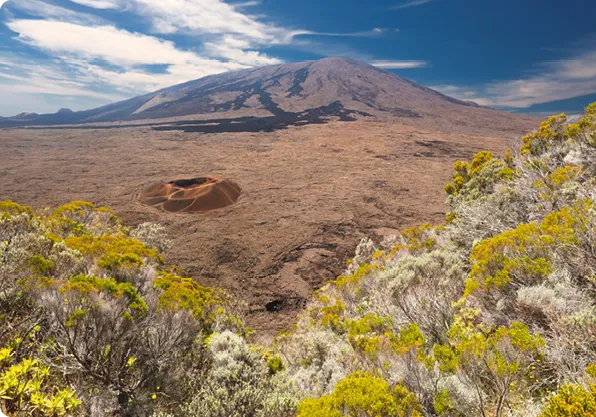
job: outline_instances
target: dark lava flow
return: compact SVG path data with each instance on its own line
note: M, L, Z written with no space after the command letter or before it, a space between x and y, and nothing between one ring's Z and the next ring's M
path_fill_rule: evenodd
M177 122L173 125L157 126L152 127L154 130L163 131L175 131L209 133L242 132L269 132L286 128L292 126L307 124L323 124L329 122L329 117L338 117L340 121L348 122L357 120L353 115L370 116L368 113L347 109L346 110L338 100L329 105L296 113L284 112L277 115L259 118L255 117L249 117L230 119L213 119L194 121L185 121Z
M67 125L38 127L25 127L29 129L49 129L69 129L111 129L137 127L150 127L157 131L175 131L209 133L254 132L270 132L294 126L310 124L324 124L329 122L332 117L344 122L348 122L358 120L353 116L358 115L371 117L368 113L355 110L346 109L340 101L336 101L328 105L299 112L286 112L278 108L276 104L272 102L271 111L275 106L277 115L262 117L246 117L226 119L189 120L174 122L169 122L134 124L102 125L81 125L71 126Z

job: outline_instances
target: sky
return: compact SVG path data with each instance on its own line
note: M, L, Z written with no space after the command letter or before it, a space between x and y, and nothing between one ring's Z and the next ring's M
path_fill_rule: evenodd
M25 112L52 113L63 107L78 110L89 109L211 74L257 66L341 56L362 60L454 97L513 112L541 115L563 112L579 114L588 103L596 101L596 0L382 0L94 0L0 0L0 117Z

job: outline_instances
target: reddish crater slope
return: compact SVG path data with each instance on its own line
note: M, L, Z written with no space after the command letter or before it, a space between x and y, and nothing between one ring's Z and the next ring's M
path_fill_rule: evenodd
M164 211L178 213L205 212L229 206L237 201L240 195L241 191L240 187L235 183L222 179L210 177L200 177L191 179L179 180L153 186L146 189L141 195L141 201L148 205L163 209Z

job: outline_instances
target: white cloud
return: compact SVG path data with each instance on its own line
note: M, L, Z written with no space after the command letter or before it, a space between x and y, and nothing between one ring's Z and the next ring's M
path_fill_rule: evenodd
M472 101L480 105L489 106L494 105L490 100L479 95L479 92L471 87L460 86L450 85L436 85L428 87L444 94L457 99L465 101Z
M69 97L82 97L98 99L106 102L124 99L125 95L94 90L91 85L81 80L73 79L72 74L55 61L47 60L37 64L33 64L22 58L12 55L1 55L0 60L0 91L8 96L11 100L1 100L7 107L17 95L21 99L28 95L49 95ZM27 110L33 110L32 106Z
M71 54L82 57L101 59L115 65L128 66L143 64L164 64L196 62L209 66L217 65L219 70L226 69L218 62L199 58L193 53L178 50L173 43L139 33L133 33L110 26L96 26L90 27L61 21L49 20L15 20L6 24L11 30L19 33L18 39L23 42L49 52Z
M290 43L294 37L302 35L340 36L347 37L368 37L379 36L388 31L396 31L396 29L389 29L375 28L369 31L346 33L333 33L286 29L277 25L264 22L256 16L244 13L242 9L260 4L260 2L251 1L234 4L227 3L221 0L174 0L170 1L156 0L72 0L81 3L94 3L107 1L112 4L114 8L122 8L127 7L137 13L150 19L154 32L162 34L184 33L198 35L214 35L229 36L246 41L244 48L253 48L263 45L274 45Z
M89 7L99 9L116 9L120 7L120 2L117 0L71 0L72 2Z
M378 37L389 32L393 32L395 33L399 32L399 29L374 28L371 30L366 31L350 32L324 32L302 31L296 31L292 33L292 36L312 35L315 36L342 37L358 37L367 38Z
M499 81L480 86L459 86L447 85L431 87L459 99L472 100L484 105L507 108L527 108L533 105L568 99L596 93L596 51L592 50L580 54L570 59L548 62L538 66L538 70L529 76L511 80Z
M19 40L44 51L68 63L77 74L77 79L92 78L94 82L101 82L120 90L136 93L148 92L208 75L256 66L280 63L281 61L258 52L247 50L249 45L247 41L229 36L224 37L218 42L207 42L204 46L204 50L209 57L199 56L195 52L179 50L172 42L143 34L129 32L112 26L85 26L67 22L48 20L16 20L8 23L10 29L19 33ZM166 65L166 71L162 73L151 73L142 69L148 65ZM116 70L104 68L102 62L118 68Z
M38 94L71 97L86 97L107 102L119 100L145 92L149 92L193 79L230 70L247 68L248 65L202 57L191 51L180 50L171 42L142 34L130 32L110 26L85 26L63 21L49 20L24 20L12 20L7 23L10 29L18 33L18 40L43 51L52 56L53 60L40 60L32 64L16 55L0 56L0 101L8 102L10 97L17 94L30 94L34 104L29 110L38 110L38 103L34 99ZM158 73L146 70L146 65L164 65L165 71Z
M240 35L254 42L270 44L287 42L290 33L283 28L270 24L263 23L255 17L242 13L239 8L220 0L173 0L169 1L157 0L132 0L132 7L137 13L149 17L156 32L166 34L180 32L184 32L196 34L233 34Z
M388 69L407 69L420 68L428 66L428 62L426 61L410 60L412 61L380 60L373 60L368 62L369 64L379 68Z
M76 22L90 24L97 24L101 22L101 19L91 15L83 13L79 13L41 0L20 0L16 1L11 1L8 7L12 10L17 10L25 13L31 16L42 17L48 19Z
M9 0L0 0L0 9L3 5L4 4Z
M237 3L233 3L233 7L237 8L237 9L241 8L245 8L257 6L261 5L263 3L260 1L244 1L246 2Z
M278 59L270 57L255 50L250 50L251 46L249 41L230 35L226 35L216 41L210 42L206 42L204 46L206 52L211 56L221 58L251 66L261 66L281 63L282 61Z
M153 34L171 34L180 33L191 36L204 37L204 50L210 57L229 60L245 66L257 66L282 62L258 51L259 47L290 43L294 37L309 32L300 30L287 30L278 26L262 22L259 18L244 13L242 9L258 5L259 2L251 1L234 4L229 4L221 0L173 0L169 1L155 0L70 0L77 3L97 8L125 9L147 18L151 22Z
M421 6L437 0L412 0L404 3L393 6L391 9L396 10L398 10L408 8Z

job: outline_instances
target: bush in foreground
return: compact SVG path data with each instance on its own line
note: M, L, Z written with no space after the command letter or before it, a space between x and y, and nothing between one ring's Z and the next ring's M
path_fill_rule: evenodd
M476 155L470 163L456 162L453 180L447 187L449 211L446 224L440 227L420 226L377 244L365 239L342 277L320 289L291 333L277 338L277 347L294 384L306 388L304 395L320 397L303 401L298 409L313 413L314 404L327 411L321 415L340 415L332 407L335 390L353 373L368 372L391 386L402 386L417 397L425 416L539 417L593 415L593 390L585 374L596 362L596 257L596 209L593 202L596 196L596 104L587 107L585 116L573 125L562 115L547 120L538 131L524 138L520 154L508 151L502 159L484 151Z

